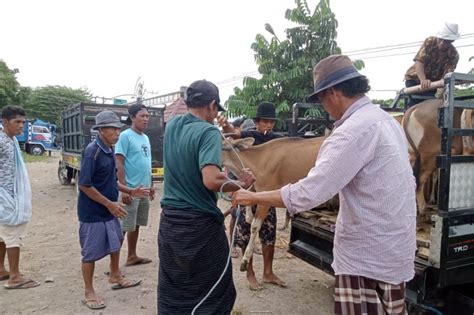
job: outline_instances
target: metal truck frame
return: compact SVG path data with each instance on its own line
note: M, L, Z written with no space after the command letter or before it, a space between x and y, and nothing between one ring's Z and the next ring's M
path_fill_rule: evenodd
M474 75L451 73L444 77L444 104L439 113L439 125L442 131L441 154L437 159L440 180L438 190L438 204L436 213L431 217L431 231L428 242L430 252L425 256L417 254L415 261L415 277L407 285L406 299L410 314L422 314L426 312L437 314L473 314L474 310L474 156L456 156L451 154L451 146L454 136L474 136L474 129L457 129L453 127L453 114L455 108L474 109L474 99L465 98L455 99L455 85L460 82L474 84ZM321 224L309 215L299 215L292 221L289 248L289 252L327 273L334 274L331 267L335 220L330 219L329 224ZM323 217L329 215L322 213Z
M68 108L61 113L62 131L62 140L61 157L58 167L58 178L60 183L64 185L69 185L74 178L76 185L80 169L81 155L86 146L95 138L96 132L91 129L95 122L95 115L104 110L110 110L116 113L124 124L128 117L128 107L118 105L90 103L81 102ZM163 159L164 107L147 107L150 117L148 128L145 131L150 140L152 157L152 173L154 181L163 179ZM123 128L128 128L128 125Z

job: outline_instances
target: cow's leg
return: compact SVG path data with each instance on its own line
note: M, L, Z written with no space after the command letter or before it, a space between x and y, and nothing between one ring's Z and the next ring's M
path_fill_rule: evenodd
M419 212L421 216L424 216L426 212L426 204L424 192L425 185L428 179L433 173L436 168L436 158L434 154L427 154L421 157L421 169L419 179L419 186L417 187L416 194L417 203Z
M282 231L283 231L287 229L288 228L291 217L291 216L287 209L285 213L285 221L284 225L280 228L278 229Z
M247 206L246 208L245 219L248 224L251 224L253 220L254 216L253 213L252 208L251 206Z
M251 233L249 242L247 246L241 262L240 270L243 271L247 271L249 263L253 255L254 248L256 236L257 236L259 232L263 222L264 221L255 217L252 222L251 227Z
M261 226L267 215L270 208L263 206L258 206L256 211L255 216L252 222L250 231L251 231L250 239L241 262L240 271L246 271L248 267L249 262L252 257L254 249L255 243L256 238L259 233Z

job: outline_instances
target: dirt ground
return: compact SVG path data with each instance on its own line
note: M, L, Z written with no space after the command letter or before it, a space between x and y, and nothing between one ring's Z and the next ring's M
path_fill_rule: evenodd
M0 314L88 314L92 313L111 314L156 314L156 293L158 264L156 240L160 209L159 203L162 193L162 183L157 184L157 199L152 203L148 227L141 229L138 251L140 255L152 258L153 262L147 265L128 267L123 267L122 271L129 279L143 279L142 285L135 288L115 291L111 290L104 272L108 270L109 259L105 258L97 263L94 281L96 290L105 298L107 308L100 311L90 311L80 303L83 296L83 285L80 267L80 249L78 239L78 222L76 212L76 194L74 186L60 186L57 176L58 157L53 156L45 162L27 163L33 192L33 217L29 225L28 235L21 253L20 267L23 274L41 282L41 287L25 290L7 290L0 287ZM248 290L245 274L239 271L239 259L233 259L233 273L238 295L234 308L235 314L332 314L333 294L333 278L286 252L289 236L288 232L278 231L274 265L275 273L289 284L286 289L266 284L263 290L256 292ZM254 264L259 281L261 280L262 257L256 254ZM281 208L277 214L280 225L284 220L284 212ZM220 206L223 211L227 209L228 203L220 200ZM126 254L126 245L123 246L122 257Z

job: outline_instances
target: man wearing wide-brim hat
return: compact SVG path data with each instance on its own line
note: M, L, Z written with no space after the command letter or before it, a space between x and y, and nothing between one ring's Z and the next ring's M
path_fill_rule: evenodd
M405 136L399 123L383 110L373 104L365 94L370 89L367 78L359 73L347 56L333 55L320 61L313 70L314 92L308 97L311 102L319 101L328 113L336 119L333 131L320 147L315 165L304 179L275 191L254 193L241 190L235 193L233 203L247 205L259 204L286 207L291 214L302 212L322 204L338 193L341 201L336 224L333 253L334 258L332 266L335 274L335 314L405 314L405 283L413 278L416 243L416 216L415 183L408 157Z
M408 69L405 75L405 83L406 87L421 85L422 93L417 94L425 97L435 97L436 89L429 90L431 83L442 79L444 75L455 70L459 59L459 55L452 43L460 37L457 24L445 22L436 35L426 38L413 60L414 64ZM422 101L424 98L414 98L409 100L408 107L412 106Z
M275 105L270 102L263 102L258 105L255 118L253 117L256 129L239 130L232 127L223 116L217 120L225 133L230 133L232 138L254 138L254 145L258 145L282 137L282 136L273 132L274 127L277 119ZM262 247L263 262L264 264L263 269L262 282L275 284L281 287L286 287L286 283L273 272L273 260L275 248L277 219L276 211L275 207L270 207L268 214L262 224L259 234ZM235 238L236 245L241 248L244 253L250 240L251 230L251 225L247 223L245 218L247 209L244 209L241 214L237 219L237 230ZM250 260L247 272L247 278L250 290L258 290L262 288L255 275L253 267L252 260ZM252 207L254 215L257 207ZM263 178L257 180L266 180Z
M85 297L81 302L90 309L102 309L106 307L105 301L95 291L93 285L95 262L110 254L110 276L109 281L112 285L111 289L120 289L134 287L141 284L141 280L126 279L122 277L119 267L120 252L123 236L118 218L124 218L127 214L118 201L119 190L136 197L148 197L149 190L139 187L132 189L120 184L117 180L115 156L113 146L119 138L120 131L123 125L117 115L111 111L102 111L96 115L95 120L96 124L91 128L98 131L97 138L87 145L82 155L79 177L78 218L80 223L79 230L79 238L81 247L82 263L82 272L84 281Z

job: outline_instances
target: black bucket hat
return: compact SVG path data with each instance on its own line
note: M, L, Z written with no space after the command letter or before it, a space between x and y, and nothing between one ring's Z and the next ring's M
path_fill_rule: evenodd
M256 116L252 119L262 119L275 120L277 119L275 106L273 103L269 102L263 102L258 105L257 110Z

